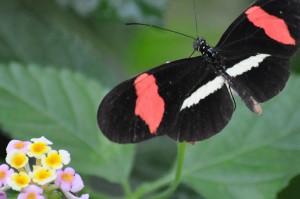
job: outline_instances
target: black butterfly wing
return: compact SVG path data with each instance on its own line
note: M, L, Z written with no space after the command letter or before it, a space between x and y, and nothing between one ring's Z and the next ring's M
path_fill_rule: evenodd
M227 88L222 77L219 76L214 78L214 79L198 88L199 89L195 91L184 101L191 99L193 100L193 95L199 93L199 94L207 92L205 90L206 88L208 92L217 88L219 83L215 83L218 81L222 82L221 87L217 90L200 100L196 100L192 106L188 107L182 108L177 116L173 129L167 134L172 138L176 140L189 142L200 141L208 138L214 135L222 130L227 124L230 120L233 112L233 104ZM210 85L208 84L213 83Z
M300 39L300 0L258 0L247 9L232 23L222 36L216 47L218 49L227 57L239 54L244 55L251 54L264 53L282 57L290 57L298 50Z
M238 81L247 86L258 102L263 102L268 100L278 94L284 87L288 79L290 72L290 59L299 48L300 36L300 0L290 0L286 1L278 0L258 0L237 18L230 26L221 38L216 48L222 58L223 63L228 70L239 63L248 59L248 64L252 64L250 57L256 57L260 59L259 55L264 55L263 60L259 60L259 65L251 68L243 73L235 76L235 81ZM246 67L242 65L238 67Z
M120 84L107 94L100 105L98 112L98 123L100 128L106 137L115 142L122 143L133 143L142 141L156 136L167 135L179 141L195 141L206 138L220 131L228 123L233 111L233 106L226 87L224 81L215 92L207 94L211 101L204 99L200 102L193 105L182 110L183 102L202 86L215 79L216 75L206 63L202 57L196 57L194 58L184 59L165 64L150 70ZM217 106L227 106L226 110ZM218 119L217 125L212 123ZM215 115L210 112L215 109ZM200 128L195 127L201 124ZM217 103L213 105L213 101ZM215 116L221 114L223 116Z
M289 58L279 57L273 56L269 56L264 58L264 60L256 67L242 74L235 77L234 81L237 82L250 90L251 96L255 98L259 102L264 102L272 98L281 92L285 86L290 74L290 62ZM225 60L225 64L229 66L234 66L237 62L239 63L247 59L249 59L249 55L245 55L238 58L230 59ZM251 55L255 57L259 55ZM226 71L230 71L231 67ZM229 75L233 75L230 72Z

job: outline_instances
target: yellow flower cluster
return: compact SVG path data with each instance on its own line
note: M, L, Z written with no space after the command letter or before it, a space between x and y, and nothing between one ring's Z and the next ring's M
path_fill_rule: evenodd
M4 191L11 188L16 191L20 191L18 198L22 199L35 198L44 199L43 192L46 191L46 192L60 189L66 198L77 199L89 199L89 194L83 194L80 198L72 193L78 193L84 186L81 177L72 168L68 167L63 170L63 166L70 164L70 154L65 150L54 150L51 148L52 142L43 137L40 138L35 138L28 141L12 140L8 145L6 149L7 154L6 161L10 166L11 168L6 164L0 165L0 191ZM30 165L30 163L34 162L34 165Z
M19 191L23 188L27 187L31 181L39 185L45 185L55 180L57 176L56 170L60 169L65 165L69 164L70 160L70 155L67 151L63 150L56 151L51 149L52 142L43 137L39 138L35 138L30 140L32 141L28 143L20 141L16 142L13 147L7 148L7 153L6 162L13 168L17 169L19 171L17 173L13 173L11 178L9 178L7 182L10 187L15 190ZM32 167L32 171L28 164L29 158L36 158L36 164ZM25 146L27 149L22 150Z

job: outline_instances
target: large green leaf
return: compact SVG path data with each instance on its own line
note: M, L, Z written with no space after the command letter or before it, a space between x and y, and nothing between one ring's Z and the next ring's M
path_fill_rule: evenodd
M190 145L186 153L187 154L183 174L183 182L189 185L195 190L210 199L226 198L237 199L267 199L275 198L278 191L287 186L290 179L300 172L300 108L299 104L300 100L300 92L298 92L300 84L300 78L292 77L289 81L286 89L280 95L264 105L263 106L264 112L261 116L257 116L250 112L243 104L239 104L231 122L224 131L210 139L198 143L194 146Z
M112 27L105 24L99 24L95 27L91 20L80 18L70 11L62 9L56 5L54 1L41 1L26 0L22 1L14 0L9 1L0 1L0 61L7 63L14 61L22 63L35 63L41 66L51 65L55 67L66 67L71 69L80 71L83 73L101 80L106 84L110 84L120 77L118 71L122 71L122 65L119 60L120 54L113 50L111 42L114 40L114 36L122 33L115 30L113 35L108 27ZM118 40L120 46L126 45ZM117 25L123 27L123 23ZM112 40L107 40L108 36Z
M153 1L149 0L98 0L56 0L61 6L73 8L79 15L86 16L94 15L97 10L99 12L98 17L105 18L111 20L115 18L125 22L132 21L142 21L145 23L159 23L162 16L162 13L166 8L168 0Z
M29 139L33 137L37 137L44 136L51 140L55 143L54 147L67 149L71 152L72 164L77 170L84 174L100 176L114 182L119 182L127 178L132 166L133 152L133 147L129 145L125 146L112 143L102 136L97 126L96 117L96 112L100 101L106 91L97 82L88 80L78 73L72 73L67 70L57 71L50 67L41 69L34 65L27 67L15 63L8 65L0 65L0 119L2 127L12 135L15 139Z

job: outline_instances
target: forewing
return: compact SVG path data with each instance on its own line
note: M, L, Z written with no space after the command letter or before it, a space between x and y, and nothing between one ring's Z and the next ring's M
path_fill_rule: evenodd
M285 57L290 57L298 50L300 39L300 0L290 0L286 1L280 0L258 0L242 13L230 26L224 33L216 47L223 57L233 57L239 55L248 55L260 53L271 54L272 56Z
M127 81L122 83L109 92L100 105L98 112L98 123L104 135L114 142L123 143L133 143L142 141L160 135L168 135L176 140L183 141L197 141L207 138L223 129L228 122L232 114L233 110L232 102L222 77L217 77L213 71L211 66L206 66L206 63L202 57L197 57L167 63L143 73ZM202 96L200 100L195 99L195 94ZM216 79L220 80L214 85Z
M288 79L290 72L290 59L299 48L300 36L300 0L294 0L284 1L280 0L258 0L252 5L235 20L223 35L216 47L219 54L222 58L222 61L228 71L235 73L234 70L241 70L245 72L237 75L229 74L238 80L242 81L244 85L248 87L258 102L264 102L270 99L279 93L284 87ZM238 64L242 62L249 65ZM229 69L235 66L235 69ZM261 56L265 57L261 60ZM258 59L252 59L253 57Z

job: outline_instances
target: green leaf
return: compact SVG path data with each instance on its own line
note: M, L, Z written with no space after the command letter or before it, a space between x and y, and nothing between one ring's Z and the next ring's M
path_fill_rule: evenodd
M133 145L120 145L112 143L102 136L98 128L96 120L96 113L99 104L106 90L96 82L89 80L77 73L73 73L67 70L57 71L50 67L41 69L35 65L31 65L28 67L14 63L9 65L0 65L0 120L4 130L9 132L14 138L27 140L36 137L44 136L53 141L55 149L67 149L71 154L72 160L71 165L78 171L84 174L100 176L114 182L119 182L127 178L132 167L133 155Z
M102 0L84 0L86 1L78 0L56 0L56 1L60 6L65 7L71 7L80 15L85 16L89 15L96 10L99 5L101 1Z
M166 9L168 0L153 1L149 0L131 0L124 2L126 1L111 1L107 0L106 2L107 6L108 6L114 9L117 15L124 21L141 21L145 23L160 23L162 18L163 12Z
M246 107L239 103L230 124L219 134L207 140L188 147L182 181L201 194L208 198L255 199L267 199L275 198L278 191L287 186L290 179L300 172L300 108L299 104L300 98L299 88L300 84L300 77L291 77L286 88L280 95L264 105L263 106L264 113L259 117L250 112Z
M106 18L110 20L116 18L126 22L131 21L141 21L145 23L159 23L161 20L163 12L166 8L168 0L153 1L149 0L132 0L122 1L100 0L84 0L86 1L78 0L56 0L58 4L64 7L71 7L77 13L82 16L89 16L93 14L98 10L98 16L102 18Z
M0 1L0 58L1 62L9 63L15 61L26 64L31 63L35 63L44 66L50 65L58 68L65 67L76 70L95 78L100 79L106 84L110 84L117 79L119 73L113 71L116 66L116 71L121 70L122 66L119 62L118 57L112 49L110 43L106 41L105 33L99 29L105 29L100 23L99 27L94 27L91 20L83 20L69 11L62 9L53 1L45 1L43 2L31 0L17 1L19 0L13 0L9 1ZM110 30L110 38L114 37Z

